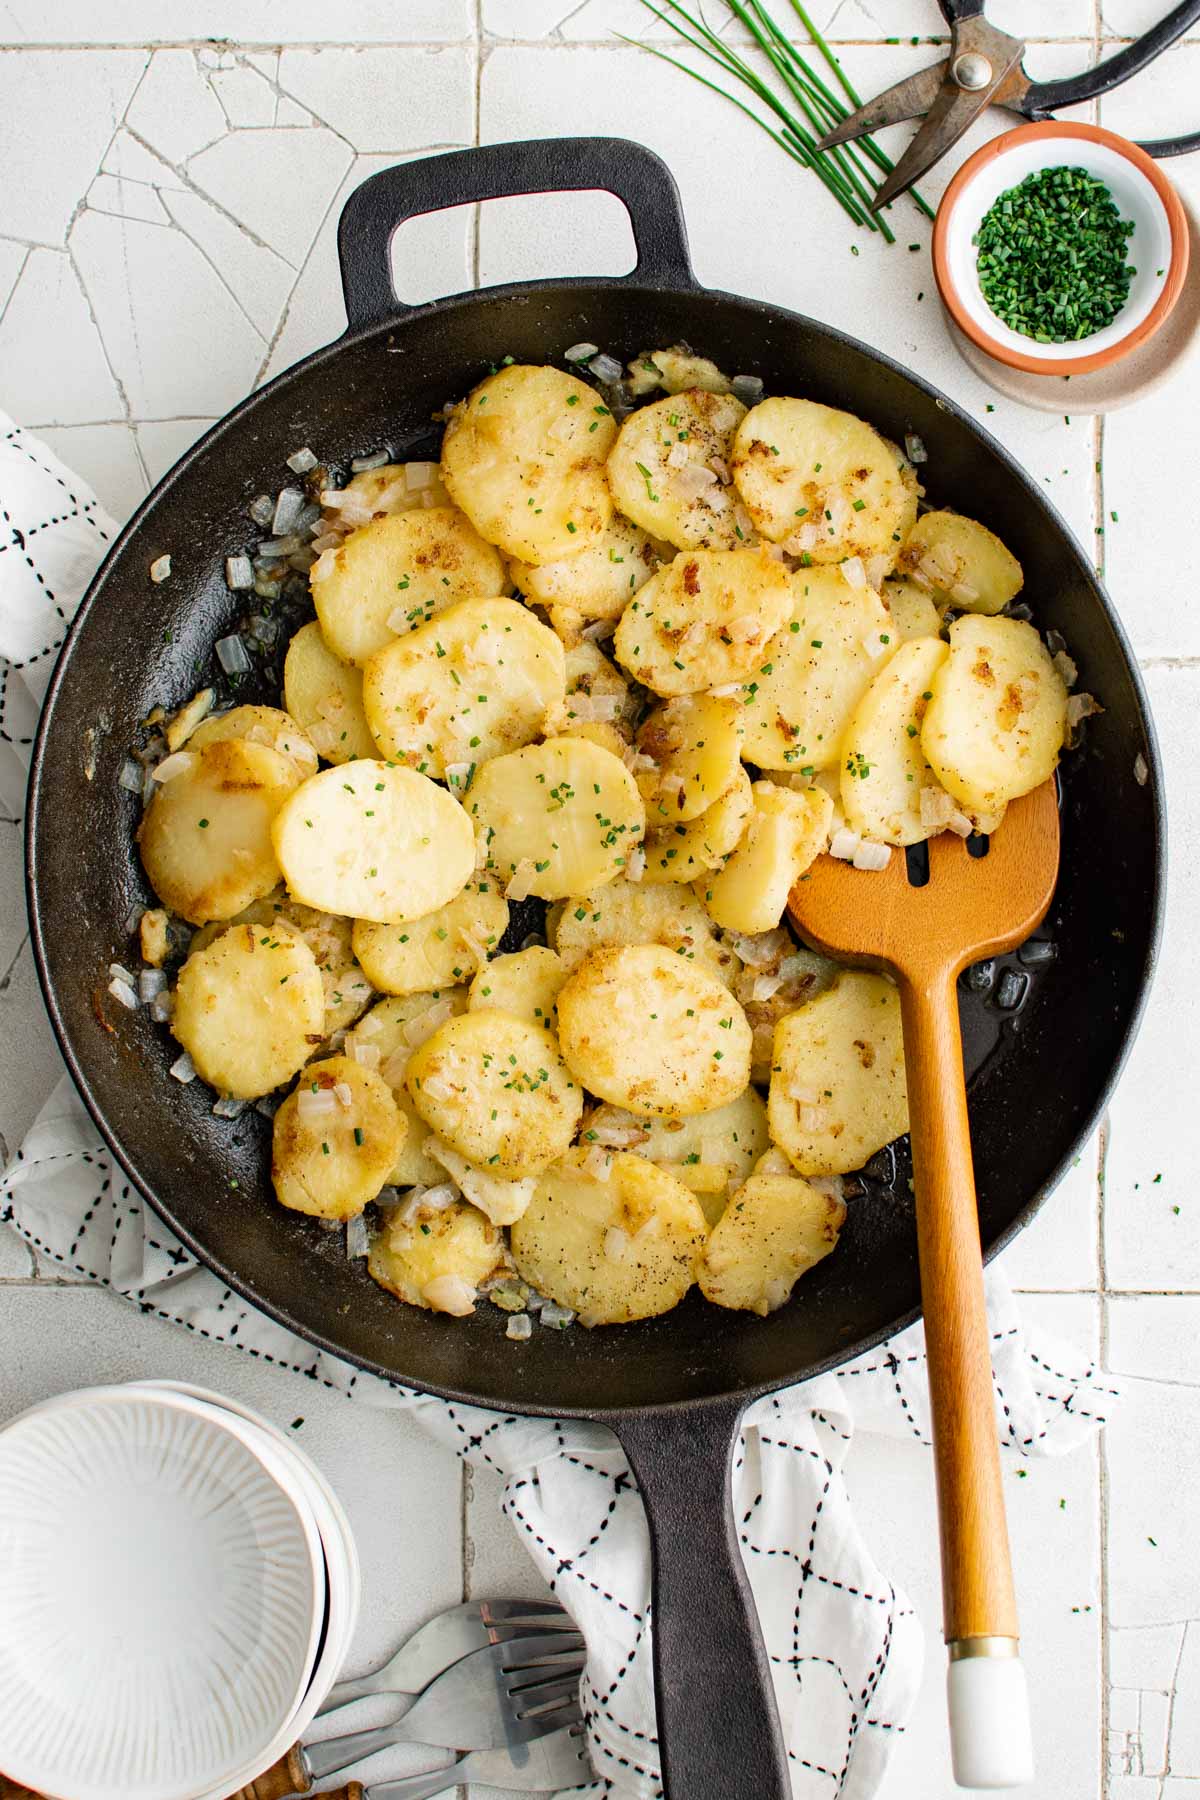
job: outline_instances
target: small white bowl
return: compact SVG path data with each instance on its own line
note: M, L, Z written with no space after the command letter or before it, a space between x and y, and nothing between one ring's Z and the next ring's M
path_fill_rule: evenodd
M1143 343L1164 323L1182 293L1190 255L1190 231L1180 200L1159 166L1136 145L1114 133L1091 125L1051 121L1023 125L990 141L965 162L950 183L937 211L932 246L934 273L942 303L958 328L983 352L1015 369L1056 376L1083 374L1105 367ZM1120 213L1136 227L1128 242L1128 258L1137 271L1123 307L1109 326L1087 337L1062 344L1042 343L1011 329L990 308L980 286L974 237L994 200L1037 170L1080 166L1107 186Z
M311 1510L299 1502L277 1447L239 1420L183 1395L126 1387L62 1396L19 1417L0 1432L0 1692L0 1768L22 1784L70 1800L192 1800L203 1792L227 1793L241 1784L241 1769L261 1762L308 1693L327 1599L325 1551Z

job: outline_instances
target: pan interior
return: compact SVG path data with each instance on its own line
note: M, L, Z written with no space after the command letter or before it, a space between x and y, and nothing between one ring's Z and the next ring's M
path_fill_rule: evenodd
M1123 639L1080 550L1037 489L980 430L897 368L826 328L754 303L712 293L674 294L579 282L468 296L333 346L276 381L214 430L165 481L131 526L94 587L66 649L49 705L30 797L30 898L36 948L51 1011L77 1081L131 1176L182 1238L244 1295L312 1339L400 1381L515 1410L623 1410L777 1386L839 1361L900 1324L919 1304L907 1146L876 1159L852 1202L839 1250L803 1280L790 1304L766 1321L709 1306L695 1294L664 1319L604 1330L539 1331L524 1345L506 1340L504 1315L485 1304L465 1323L399 1305L344 1256L341 1239L275 1204L267 1175L270 1123L251 1110L232 1122L213 1118L209 1090L166 1079L177 1048L164 1030L104 1002L108 963L130 954L123 924L132 908L152 903L133 845L138 806L116 777L137 723L154 704L177 705L210 674L213 644L239 615L222 577L224 557L253 541L248 501L287 480L284 457L304 444L335 465L385 445L396 458L437 452L435 413L505 356L539 363L586 339L621 357L684 340L729 370L762 376L768 392L802 394L862 414L895 441L915 431L929 452L923 474L933 499L984 519L1018 554L1039 628L1059 629L1105 713L1090 720L1065 782L1062 873L1039 964L1005 959L1027 990L1020 1007L1001 1007L1001 970L964 984L964 1025L972 1070L971 1117L984 1245L996 1248L1062 1174L1098 1114L1135 1026L1157 937L1160 856L1157 759L1140 685ZM151 585L148 565L164 552L173 560L169 582Z

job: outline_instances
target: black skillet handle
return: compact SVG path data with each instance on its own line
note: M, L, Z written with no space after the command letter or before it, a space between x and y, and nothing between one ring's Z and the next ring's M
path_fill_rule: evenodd
M668 1800L721 1800L732 1794L755 1800L791 1800L792 1789L768 1662L738 1544L731 1488L731 1463L744 1404L725 1401L715 1406L610 1419L633 1468L647 1513L653 1557L652 1604L656 1700L664 1789Z
M351 332L414 312L396 296L391 277L390 244L395 230L409 218L483 200L539 193L604 190L622 200L629 214L637 252L636 268L618 281L656 288L695 289L680 198L673 175L659 156L634 141L616 138L563 138L494 144L419 159L387 169L367 179L349 198L339 220L338 243L346 309Z

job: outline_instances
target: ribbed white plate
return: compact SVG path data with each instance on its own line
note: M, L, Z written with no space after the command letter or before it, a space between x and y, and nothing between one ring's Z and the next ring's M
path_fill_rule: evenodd
M307 1683L322 1594L317 1579L323 1560L312 1519L297 1508L248 1442L184 1398L124 1389L81 1395L74 1404L54 1403L16 1420L0 1438L0 1768L25 1785L72 1800L180 1800L217 1786L269 1745Z

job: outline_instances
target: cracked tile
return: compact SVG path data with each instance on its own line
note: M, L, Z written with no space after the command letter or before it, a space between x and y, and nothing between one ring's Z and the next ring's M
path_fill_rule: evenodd
M0 115L4 120L4 230L7 235L53 245L63 244L72 214L124 112L148 59L145 51L96 51L66 55L52 51L0 51Z
M304 130L273 128L229 135L190 160L187 171L196 184L259 239L296 267L300 267L328 207L352 159L352 153L334 133L321 127Z
M17 1231L9 1225L0 1225L0 1282L20 1280L27 1280L33 1276L35 1267L33 1253Z
M233 67L220 69L209 75L209 82L223 109L230 126L237 128L250 128L270 126L276 123L276 93L259 72L244 63Z
M1 317L15 287L18 278L29 253L26 246L0 238L0 317Z
M148 492L146 478L138 454L132 426L120 423L42 428L40 435L64 462L90 485L103 506L118 524L124 524Z
M485 33L501 39L571 42L605 40L613 31L638 39L665 41L675 35L668 26L650 16L637 0L483 0L482 20ZM945 27L923 0L811 0L808 9L819 32L835 41L874 39L887 35L928 39L932 32L944 33ZM1092 0L1058 0L1050 19L1041 0L991 0L987 16L1001 29L1023 37L1089 38L1092 31ZM723 23L722 8L709 8L707 21L728 42L749 42L749 33L738 22ZM796 20L789 21L789 34L797 44L809 41ZM1118 0L1118 4L1137 5L1140 0ZM930 49L925 48L925 60L932 60ZM789 17L786 5L779 18Z
M176 229L84 212L72 231L71 246L94 306L103 340L124 388L133 418L221 413L229 408L249 390L262 350L262 340L241 307L195 245Z
M123 403L80 283L66 251L36 249L31 252L0 325L0 390L5 408L22 424L37 425L119 419L124 413ZM47 320L54 320L54 339L47 336Z
M122 217L140 219L146 222L165 224L169 222L167 211L155 190L143 184L102 172L98 174L88 189L85 203L89 209Z
M216 420L207 419L176 419L159 422L139 423L135 429L142 460L152 483L157 483Z
M266 344L274 332L296 277L296 271L271 249L257 243L224 214L197 193L189 191L164 194L166 212L206 258L232 290Z
M170 163L180 164L224 135L228 128L224 112L191 50L156 50L127 115L128 128Z
M359 152L410 151L431 143L468 142L473 136L474 92L474 52L465 48L423 49L301 49L284 47L279 60L278 79L280 88L345 138Z
M165 161L137 139L127 129L123 128L116 133L103 158L102 171L155 188L182 188L186 185L183 178Z
M1182 1646L1185 1627L1181 1624L1112 1629L1109 1634L1109 1669L1111 1682L1115 1688L1151 1688L1166 1692L1173 1687Z
M301 42L341 42L349 35L362 42L459 40L470 34L473 22L471 0L356 0L351 9L332 7L324 0L289 0L284 20L277 0L177 0L167 9L157 0L93 0L84 8L75 0L0 0L0 39L7 43L51 43L55 44L184 42L205 38L257 43L278 41L281 33Z
M1192 1619L1187 1626L1183 1649L1174 1685L1174 1704L1171 1723L1169 1767L1173 1776L1200 1779L1200 1621Z
M1200 795L1193 777L1197 710L1200 706L1200 669L1161 667L1148 670L1147 683L1166 768L1171 853L1168 860L1166 924L1157 977L1138 1038L1110 1107L1110 1138L1106 1164L1105 1236L1108 1285L1116 1289L1193 1289L1200 1285L1200 1204L1195 1187L1194 1088L1192 1073L1200 1056L1200 1026L1193 998L1200 989L1200 950L1193 921L1194 873L1200 853Z

